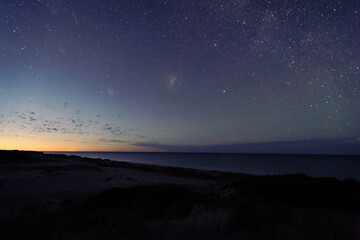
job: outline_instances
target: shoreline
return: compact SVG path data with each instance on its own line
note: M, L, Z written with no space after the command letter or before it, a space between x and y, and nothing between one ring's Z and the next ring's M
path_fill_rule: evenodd
M342 180L352 178L360 180L360 156L348 155L296 155L292 154L288 155L284 154L226 154L194 153L152 153L104 152L74 152L61 152L60 154L72 155L84 157L110 159L114 161L125 161L133 163L141 163L151 165L180 167L181 168L190 168L209 171L213 171L239 173L259 176L264 175L304 174L315 178L322 177L333 177Z

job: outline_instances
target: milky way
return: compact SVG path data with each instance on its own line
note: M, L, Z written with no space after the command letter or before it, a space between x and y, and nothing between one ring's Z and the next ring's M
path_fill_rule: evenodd
M193 147L250 143L339 140L360 142L360 1L278 1L220 0L194 1L126 0L122 1L54 0L20 1L13 0L0 2L0 145L11 138L41 143L51 138L54 145L70 142L73 150L90 149L94 146L100 146L105 150L157 150L187 146Z

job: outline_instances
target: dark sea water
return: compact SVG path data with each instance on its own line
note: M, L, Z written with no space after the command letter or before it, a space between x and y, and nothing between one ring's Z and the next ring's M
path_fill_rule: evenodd
M296 155L254 154L223 154L201 153L134 153L112 152L44 152L47 153L53 153L71 155L75 155L84 157L110 159L116 161L124 161L134 163L141 163L165 166L171 166L200 169L233 172L259 175L292 174L300 173L315 177L334 177L339 179L354 178L360 181L360 156L315 155Z

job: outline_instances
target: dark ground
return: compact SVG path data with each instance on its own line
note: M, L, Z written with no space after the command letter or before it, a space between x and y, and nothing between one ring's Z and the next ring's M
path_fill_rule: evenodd
M179 168L151 166L139 164L119 163L110 161L82 159L75 157L57 156L56 161L76 161L76 166L80 167L82 161L84 169L89 166L85 164L90 161L100 168L134 169L153 174L164 173L195 181L202 180L210 181L206 190L195 188L190 185L169 183L143 184L126 187L113 187L99 191L83 198L64 198L55 207L48 201L29 206L9 216L2 216L0 224L0 239L7 239L285 239L318 239L322 240L342 239L346 240L360 239L360 182L349 178L342 181L332 178L313 178L303 175L259 176L203 171ZM55 159L41 153L0 151L0 167L28 163L48 163ZM2 190L2 183L7 180L0 176L0 195ZM212 184L222 187L211 189Z

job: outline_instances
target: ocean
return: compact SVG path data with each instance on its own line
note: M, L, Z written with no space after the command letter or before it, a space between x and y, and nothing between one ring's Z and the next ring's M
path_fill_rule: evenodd
M141 163L155 165L180 167L189 168L250 174L259 175L298 174L304 174L314 177L334 177L342 180L349 178L360 180L360 156L328 155L296 155L274 154L230 154L208 153L139 153L117 152L44 152L51 154L51 153L73 155L84 157L108 159L116 161L122 161L134 163Z

